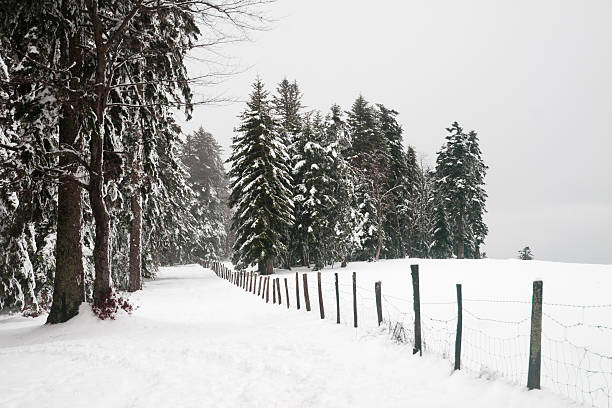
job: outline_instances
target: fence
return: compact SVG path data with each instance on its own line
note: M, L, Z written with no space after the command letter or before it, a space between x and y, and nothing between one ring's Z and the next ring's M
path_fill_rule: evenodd
M356 327L379 328L389 334L394 341L411 344L413 353L427 353L436 354L449 361L451 368L469 371L485 378L498 378L533 389L546 388L579 403L597 407L612 407L612 357L601 351L609 349L612 326L597 323L602 311L612 312L612 305L576 305L544 302L542 281L534 281L530 300L463 298L463 285L456 284L456 299L439 302L421 302L418 265L411 265L412 299L384 294L384 282L378 281L370 288L360 286L356 271L342 281L337 273L312 273L301 273L263 276L253 272L235 271L216 261L203 261L202 266L212 269L218 276L270 303L285 307L318 311L321 319L332 319L337 323Z

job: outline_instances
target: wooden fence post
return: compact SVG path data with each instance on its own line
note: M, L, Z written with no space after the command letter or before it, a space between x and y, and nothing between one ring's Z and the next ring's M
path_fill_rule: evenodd
M276 278L276 284L277 290L278 302L279 306L282 305L282 300L280 284L280 278Z
M419 276L419 265L411 265L411 272L413 288L414 313L415 319L414 324L415 338L415 342L413 350L413 354L416 354L418 351L422 356L422 348L421 327L420 304Z
M319 271L317 272L318 290L319 303L320 315L321 319L324 319L325 317L324 307L322 294L321 277L321 272Z
M534 281L533 284L532 307L531 322L530 349L528 375L528 381L527 385L528 389L540 389L541 359L541 346L542 324L542 311L543 281Z
M304 272L303 277L304 294L305 302L305 306L307 311L311 311L309 298L308 287L307 278L307 274L305 273Z
M269 303L269 284L270 278L268 275L266 278L266 292L265 297L266 303Z
M335 273L335 288L336 300L337 324L340 324L340 311L339 292L339 288L338 273Z
M276 279L273 278L272 280L272 284L273 304L276 304Z
M288 310L290 308L290 304L288 287L288 283L287 278L284 278L285 287L286 291L286 302Z
M462 335L462 284L456 284L457 302L458 311L457 320L456 338L455 347L455 359L454 370L460 370L461 362L461 357Z
M298 272L296 272L295 275L296 293L296 302L297 308L299 311L300 307L300 300L299 285Z
M261 292L262 281L262 277L260 274L259 279L259 280L257 292L257 296L260 296Z
M358 327L357 312L357 301L356 288L357 290L356 283L356 272L353 272L352 276L353 286L353 307L354 327L356 328Z
M379 326L381 325L383 320L382 315L382 309L381 288L381 283L382 282L379 281L375 282L375 295L377 311L378 325Z

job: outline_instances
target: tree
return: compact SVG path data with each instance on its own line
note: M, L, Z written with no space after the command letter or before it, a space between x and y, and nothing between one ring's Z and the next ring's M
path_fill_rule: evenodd
M302 105L301 100L302 96L298 86L297 82L290 83L285 77L280 83L277 88L277 92L273 99L273 105L275 114L278 120L280 134L285 144L288 148L288 164L292 177L299 176L299 171L295 173L294 169L298 161L297 156L300 153L297 151L302 125L302 117L301 113ZM299 231L292 231L288 230L285 234L285 240L286 252L282 257L283 265L286 269L290 269L293 262L294 252L300 253L300 257L303 265L308 266L308 259L303 242L294 238ZM293 180L293 185L297 186L301 180ZM293 196L299 195L298 191L293 191ZM296 202L296 211L299 206Z
M274 259L282 255L286 249L283 239L285 231L291 227L294 219L293 214L292 183L288 166L287 148L278 130L278 126L272 114L272 108L262 82L258 78L253 85L253 89L246 109L241 116L242 122L232 143L232 154L229 160L232 166L229 174L231 181L229 203L235 210L232 226L236 233L236 241L234 245L234 262L240 269L257 263L259 274L273 274Z
M390 159L387 143L377 124L377 116L375 111L362 96L358 96L348 113L347 126L351 141L351 149L349 155L349 160L355 172L357 183L355 189L357 200L357 206L363 220L359 234L361 243L361 252L358 256L362 259L379 258L385 236L385 232L383 227L385 211L391 194L395 186L389 186L387 177Z
M520 250L518 252L518 258L522 260L533 260L533 254L529 246L527 246Z
M377 104L377 110L379 130L382 134L388 147L389 160L386 187L392 190L389 197L384 198L386 202L384 206L388 210L379 216L384 219L384 227L386 239L386 257L393 258L405 257L409 249L411 237L410 210L410 202L414 187L415 168L409 166L409 159L414 159L416 165L416 159L412 150L405 152L403 146L403 131L396 118L397 112L387 108L381 104Z
M60 312L50 314L50 322L64 321L78 312L78 306L83 299L84 280L80 255L81 224L79 220L80 187L89 193L90 208L95 224L93 257L96 271L93 294L95 304L100 305L111 292L110 243L110 216L107 201L108 172L114 173L113 162L121 166L116 150L122 147L121 136L130 123L139 123L143 117L156 118L164 108L183 106L189 114L192 100L189 84L198 79L187 76L184 59L188 51L201 46L208 47L243 35L261 21L255 8L266 1L238 0L230 4L215 1L133 0L118 2L48 0L42 4L29 1L21 2L18 7L7 3L2 6L2 32L11 34L8 44L10 83L2 83L13 92L9 98L21 124L30 123L31 127L21 126L20 140L7 144L8 149L18 150L20 161L15 172L19 177L52 179L60 182L59 206L71 202L73 211L58 210L58 249L54 307ZM164 112L162 124L154 120L145 125L148 134L167 135L168 117ZM203 81L215 76L211 73L198 78ZM55 127L59 127L59 138L55 137ZM89 140L88 149L83 145Z
M186 249L192 262L201 259L217 259L225 255L225 242L227 235L225 228L227 215L226 210L227 187L228 181L221 157L221 148L212 135L201 127L187 136L185 144L182 149L181 157L189 172L188 182L195 195L195 199L190 206L191 213L196 224L194 229L196 234L187 244Z
M476 132L472 131L466 134L456 121L447 130L446 143L439 152L436 163L436 181L437 207L438 223L442 221L442 206L447 217L453 242L454 251L458 258L470 257L479 258L480 245L484 242L487 230L483 220L485 209L486 194L484 190L484 178L487 167L483 164L477 138Z

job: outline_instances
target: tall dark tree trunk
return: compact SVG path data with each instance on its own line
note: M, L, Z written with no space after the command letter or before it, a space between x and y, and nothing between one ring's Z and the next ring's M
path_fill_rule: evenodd
M108 60L108 52L111 46L110 40L104 41L104 27L98 12L98 3L93 0L85 0L87 10L92 22L92 27L96 56L95 91L96 95L93 106L96 118L90 140L90 186L89 190L90 202L95 223L95 229L94 248L93 252L95 269L94 292L94 305L100 306L111 294L110 243L110 217L104 199L104 161L105 111L107 106L108 88L107 68ZM137 11L135 7L130 16L126 17L125 23L131 19Z
M131 180L134 187L134 191L131 200L132 219L130 226L130 239L129 262L129 276L128 291L133 292L142 289L141 276L141 243L142 221L142 209L140 183L139 170L140 172L140 155L135 152L132 162L132 169Z
M87 7L93 26L93 31L96 48L96 86L95 90L96 94L94 107L96 119L90 140L90 185L89 190L90 202L95 222L95 234L93 255L95 269L94 292L94 305L100 306L111 295L111 276L109 255L110 217L104 199L103 189L104 185L103 159L104 153L104 116L108 91L106 73L108 44L104 43L102 23L98 14L97 3L92 0L86 0Z
M459 231L459 241L457 245L457 258L460 259L464 259L465 255L465 251L464 238L465 235L464 230L464 222L463 211L461 211L459 215L459 223L458 227Z
M79 306L84 300L84 272L82 260L82 247L81 240L82 216L81 187L73 180L69 178L62 178L58 189L56 260L56 267L54 284L53 301L50 313L47 319L47 323L59 323L67 321L78 313ZM60 144L72 145L75 140L77 125L72 114L64 112L64 116L61 120L59 129L60 139ZM68 169L75 165L75 159L68 155L61 155L59 165Z
M67 321L78 313L80 304L85 300L83 257L81 240L82 222L82 208L81 187L75 179L79 165L78 159L71 153L59 155L59 165L68 175L59 179L58 194L56 251L55 250L56 265L52 306L46 323L59 323ZM79 120L75 106L63 106L59 126L59 141L60 149L69 149L75 152L80 152L81 147L78 141L79 129ZM60 45L60 54L63 59L63 65L71 66L75 69L80 69L81 55L77 36L73 36L69 41L63 40ZM77 88L76 84L71 80L72 88Z
M111 295L111 279L109 255L110 217L104 200L103 187L104 182L103 169L103 136L101 133L104 129L100 129L92 133L90 147L92 155L91 162L91 172L89 197L95 224L94 250L93 251L95 271L94 290L94 304L99 306Z
M273 267L274 261L272 257L269 257L264 260L258 262L258 273L261 275L270 275L274 273L274 271Z

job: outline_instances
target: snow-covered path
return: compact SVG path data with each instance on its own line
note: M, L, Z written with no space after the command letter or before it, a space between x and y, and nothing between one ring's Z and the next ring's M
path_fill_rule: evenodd
M372 332L366 333L318 319L317 311L309 313L266 303L217 277L211 271L193 265L162 269L157 280L146 283L145 290L135 295L135 301L142 306L130 316L122 315L115 321L98 321L85 306L80 315L63 325L43 326L45 317L30 319L18 317L0 319L0 407L223 407L477 407L554 407L575 406L548 392L526 390L503 382L478 379L464 373L451 374L447 363L434 357L413 357L408 346L395 345L385 336Z

